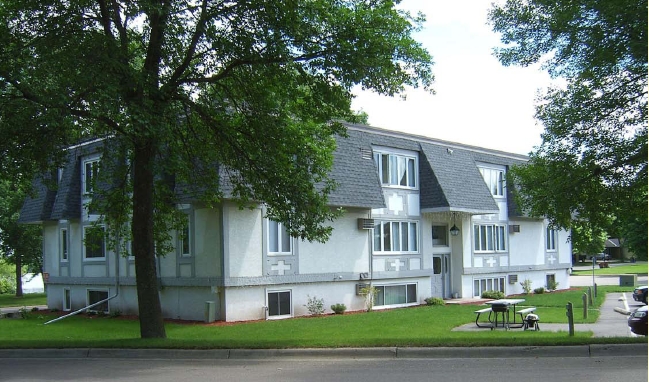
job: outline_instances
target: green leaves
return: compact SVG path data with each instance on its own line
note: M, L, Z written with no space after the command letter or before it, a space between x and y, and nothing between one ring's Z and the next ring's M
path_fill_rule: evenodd
M535 214L548 216L553 222L565 228L587 224L593 232L600 230L615 231L611 222L644 210L646 221L647 199L647 32L648 28L646 2L637 0L607 1L588 0L552 2L541 0L522 2L510 0L502 6L494 6L489 15L494 31L502 33L502 41L507 45L494 51L504 65L528 65L539 62L553 76L565 80L565 85L549 88L538 100L536 116L545 126L542 145L533 152L529 169L518 169L516 175L520 184L521 202ZM637 234L629 231L618 233L622 236ZM642 239L646 242L646 231Z

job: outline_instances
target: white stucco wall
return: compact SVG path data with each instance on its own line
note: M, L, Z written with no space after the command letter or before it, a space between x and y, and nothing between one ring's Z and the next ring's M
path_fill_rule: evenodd
M261 276L263 272L262 265L262 213L260 208L240 210L236 205L228 203L223 206L224 255L226 260L226 265L225 276L234 277L254 277Z
M265 319L266 294L270 291L279 291L290 290L292 299L292 316L303 316L309 314L306 306L309 296L323 299L325 313L331 313L330 305L343 302L347 307L347 311L357 311L365 309L365 297L355 295L356 281L339 281L334 282L268 286L244 287L233 287L225 289L225 306L227 313L226 321L240 321ZM430 280L424 277L420 278L398 279L377 281L377 284L386 284L418 283L418 302L423 304L425 298L429 297L426 290L430 290Z
M346 272L369 272L370 234L371 230L360 230L357 226L357 218L367 218L367 213L355 212L349 212L332 223L333 231L329 240L325 243L302 241L298 242L299 250L299 274L307 274Z
M211 209L204 208L194 210L194 241L195 271L196 277L214 277L222 275L221 262L222 264L222 254L220 211L215 209Z
M520 225L520 232L514 233L509 233L509 248L510 266L535 265L540 265L545 263L545 228L541 220L535 221L510 221L509 224L514 225Z

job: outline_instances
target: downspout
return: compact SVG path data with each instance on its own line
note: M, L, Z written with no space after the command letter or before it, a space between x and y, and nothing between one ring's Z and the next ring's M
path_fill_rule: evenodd
M73 312L49 321L45 322L44 325L50 324L78 314L98 305L102 304L119 296L119 264L120 260L119 251L120 244L119 235L117 235L117 247L115 253L115 294L105 299L92 304Z

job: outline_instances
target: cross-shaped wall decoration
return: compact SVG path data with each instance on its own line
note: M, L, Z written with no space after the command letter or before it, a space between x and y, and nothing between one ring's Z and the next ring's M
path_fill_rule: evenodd
M554 263L557 259L554 255L550 255L548 259L548 261L551 263L549 264L554 264Z
M291 265L289 264L285 264L284 260L279 260L277 264L271 266L271 270L276 271L277 271L279 275L284 275L286 270L287 271L291 269Z
M490 267L494 267L494 266L496 262L496 260L492 257L490 257L486 262L489 266Z
M399 215L400 212L404 210L403 199L403 197L398 195L397 193L393 193L390 197L388 201L389 210L393 212L395 215Z
M402 266L405 266L405 262L397 259L396 259L389 264L393 267L394 267L395 271L400 271Z

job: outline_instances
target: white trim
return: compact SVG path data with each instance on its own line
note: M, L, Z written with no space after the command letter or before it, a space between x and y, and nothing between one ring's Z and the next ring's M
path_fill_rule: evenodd
M104 300L109 298L109 289L107 288L86 288L86 306L88 306L99 301ZM89 298L89 292L104 292L106 293L106 297L98 300L98 301L91 302ZM110 311L110 302L106 300L106 310L102 313L108 314ZM99 311L93 308L87 310L90 312L99 312Z
M69 262L70 248L70 244L69 231L68 227L59 227L59 260L62 262ZM65 238L63 238L63 232L65 232ZM65 251L63 246L65 245ZM65 252L65 257L63 256Z
M294 316L293 303L293 298L292 289L270 289L266 288L265 291L265 305L267 309L267 319L272 320L290 318ZM290 300L289 305L290 313L282 315L275 315L271 316L270 313L269 302L268 298L269 294L274 293L284 293L288 292L290 296Z
M106 229L105 225L85 225L82 229L82 253L83 261L105 261L107 257L106 239L105 234L106 236ZM104 236L102 240L103 250L103 257L86 257L86 241L85 243L86 236L86 229L100 228L104 231Z
M71 287L64 287L62 290L63 294L62 303L62 310L65 311L70 311L73 309L72 308ZM69 302L66 298L66 292L68 292ZM68 303L67 305L66 307L66 303Z

